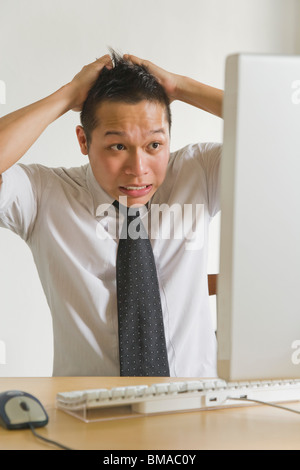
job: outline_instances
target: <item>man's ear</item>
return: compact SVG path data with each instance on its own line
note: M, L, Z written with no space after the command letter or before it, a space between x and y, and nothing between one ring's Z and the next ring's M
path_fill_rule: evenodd
M77 127L76 125L76 133L80 148L82 154L84 155L88 155L88 148L86 136L84 130L82 126L78 125Z

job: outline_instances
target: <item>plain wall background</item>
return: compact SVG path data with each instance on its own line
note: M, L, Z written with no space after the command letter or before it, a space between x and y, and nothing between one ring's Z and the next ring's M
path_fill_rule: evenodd
M123 53L128 52L150 60L171 71L188 76L216 87L224 88L225 56L239 52L273 53L280 54L300 54L300 33L298 27L300 15L300 0L184 0L154 0L150 2L143 0L31 0L0 0L0 78L6 85L5 105L0 102L0 116L40 99L53 92L67 82L86 64L107 53L110 46ZM52 374L52 339L51 316L37 274L30 251L24 242L9 231L0 229L0 376L46 376ZM78 166L86 163L85 157L80 153L75 133L75 126L80 122L78 113L69 112L50 126L22 159L23 163L37 162L50 166ZM171 151L192 142L205 141L222 141L222 120L182 103L174 102L172 106L173 123ZM211 224L210 254L208 272L217 272L219 259L219 214Z

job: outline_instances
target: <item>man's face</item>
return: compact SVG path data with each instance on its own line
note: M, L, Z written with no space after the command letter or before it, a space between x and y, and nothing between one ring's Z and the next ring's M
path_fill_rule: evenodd
M165 107L159 103L144 100L136 104L129 104L121 102L103 102L96 111L99 124L92 132L90 145L88 151L84 132L81 126L77 126L76 130L82 153L88 154L92 170L97 181L104 190L115 199L126 196L128 206L136 205L140 206L147 203L162 183L165 177L169 158L169 124L167 119Z

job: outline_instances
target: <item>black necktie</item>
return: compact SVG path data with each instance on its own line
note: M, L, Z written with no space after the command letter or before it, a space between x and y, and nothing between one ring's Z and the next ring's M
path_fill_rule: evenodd
M116 267L119 333L120 376L169 376L169 370L159 289L155 263L151 244L139 213L136 209L134 214L126 207L120 206L116 200L114 205L124 212L125 218L119 242Z

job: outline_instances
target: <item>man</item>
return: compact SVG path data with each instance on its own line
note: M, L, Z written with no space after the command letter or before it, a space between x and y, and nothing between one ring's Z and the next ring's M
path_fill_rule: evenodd
M169 105L173 100L180 100L221 117L222 91L207 86L186 77L173 74L133 56L116 57L105 56L86 66L67 84L50 96L0 119L0 172L2 176L0 194L0 225L10 229L21 236L31 249L52 315L54 336L54 362L53 375L140 375L215 376L216 350L215 337L209 312L206 266L207 260L207 238L209 222L218 210L218 180L221 149L219 145L209 144L192 145L169 155L171 116ZM81 112L81 125L75 129L81 151L90 162L79 168L47 168L39 164L31 165L16 164L49 124L71 109ZM118 268L120 230L112 230L112 226L122 225L127 216L122 210L139 207L139 227L143 227L150 212L148 233L152 246L149 261L153 249L156 273L140 288L140 278L151 268L137 266L136 285L130 288L135 301L119 299L131 281L132 267ZM131 366L135 359L135 346L152 335L138 324L139 331L127 339L127 361L129 368L122 372L121 343L124 328L129 328L127 323L121 327L123 320L120 310L129 302L131 310L141 302L139 295L149 288L146 304L157 301L143 317L147 322L155 309L162 318L151 322L161 322L163 331L159 333L163 344L161 350L157 340L138 351L144 362L145 349L155 354L151 359L153 366L149 373L132 371ZM187 232L181 237L174 236L178 221L170 222L170 207L198 206L197 246ZM167 217L167 224L173 231L173 236L161 236L161 229ZM151 211L153 207L163 207L162 213L155 219ZM157 372L155 365L163 355L165 368ZM130 313L133 323L138 314L133 309ZM124 257L131 263L127 245ZM136 262L145 257L141 254Z

